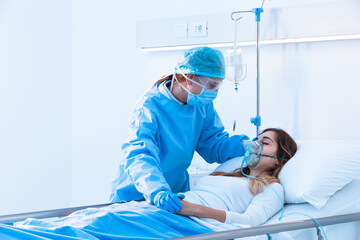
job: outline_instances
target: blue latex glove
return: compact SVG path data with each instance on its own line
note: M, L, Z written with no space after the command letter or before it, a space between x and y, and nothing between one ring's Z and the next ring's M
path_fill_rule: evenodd
M182 203L180 202L179 198L182 199L185 197L183 194L176 194L169 191L159 191L155 196L153 202L155 206L161 209L163 209L172 213L180 211L182 207Z

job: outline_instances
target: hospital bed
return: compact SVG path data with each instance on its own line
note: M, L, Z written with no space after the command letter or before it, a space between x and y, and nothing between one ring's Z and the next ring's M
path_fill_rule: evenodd
M289 204L285 206L285 214L290 213L303 213L311 216L315 218L321 218L335 216L354 213L358 213L357 222L353 222L331 225L323 227L328 239L336 239L359 240L360 238L360 197L360 176L353 180L353 181L337 192L329 199L325 206L320 209L318 209L308 203L296 204ZM313 228L311 229L305 229L288 232L291 237L297 240L317 239L318 228ZM266 225L292 221L307 220L307 218L301 215L290 215L281 221L279 221L280 212L267 221ZM356 215L350 215L350 220Z
M317 219L322 226L326 234L328 240L346 239L349 240L359 240L360 216L360 142L353 142L349 143L336 141L329 142L327 141L319 143L315 142L310 142L304 145L299 144L299 150L297 154L301 160L302 166L296 165L296 160L291 160L286 166L290 167L286 170L292 175L291 168L293 168L297 171L301 171L301 168L308 168L306 160L302 159L309 154L312 156L311 162L317 159L316 163L311 163L314 168L318 168L317 173L323 180L315 178L318 183L319 187L331 189L334 185L338 185L338 189L329 197L324 205L319 208L319 203L321 199L314 200L314 194L307 198L309 202L300 199L303 203L286 203L284 210L285 217L281 220L279 219L281 212L278 213L261 226L257 227L237 229L224 227L221 231L200 234L184 237L178 237L174 239L230 239L234 238L247 239L271 239L292 239L299 240L320 239L324 239L320 233L319 227L309 218L300 214L305 214ZM54 217L63 216L75 211L85 208L85 207L61 209L25 214L19 214L4 216L0 216L0 223L5 223L21 221L29 217L35 218ZM207 174L213 170L207 167L201 167L195 166L196 171L191 174L192 185L196 184L195 180ZM238 166L238 161L234 159L219 167L228 167L234 164ZM100 209L114 206L105 204L103 205L85 206ZM293 186L287 186L286 180L286 176L281 176L280 180L284 181L284 189ZM300 200L289 195L287 201L291 201L295 202ZM292 176L291 180L301 188L301 183L296 183L296 177ZM312 175L305 176L310 184ZM315 195L321 195L320 190L315 188L315 191L319 193ZM315 164L324 165L321 169ZM327 182L331 182L330 186L326 186ZM301 146L311 146L307 149ZM314 153L314 148L319 154ZM339 168L338 172L333 170ZM344 155L344 152L351 152ZM321 161L326 161L326 165ZM331 174L331 179L327 174ZM9 229L5 230L12 230L10 225ZM253 238L250 236L259 236ZM0 227L0 235L2 230Z
M324 239L321 234L319 227L314 221L303 215L296 214L290 215L293 213L302 213L313 217L320 222L326 234L328 240L336 240L340 239L353 240L360 240L360 175L332 196L323 208L318 209L308 203L292 204L286 204L284 214L290 214L281 220L278 220L282 212L279 212L260 227L247 228L214 233L204 234L196 236L177 238L178 240L185 239L203 240L204 239L226 239L248 237L263 234L269 234L283 232L279 237L275 235L274 239L290 239L299 240ZM202 174L197 174L196 177L198 177Z
M310 205L305 203L301 204L289 204L285 206L285 214L293 212L300 212L305 213L314 217L322 224L329 240L332 239L339 239L356 240L360 239L359 225L360 217L360 176L330 198L325 207L321 209L317 209ZM226 239L253 236L263 233L270 234L276 232L286 231L286 236L298 240L319 239L317 225L311 220L307 219L300 215L291 215L279 222L279 217L280 213L274 216L265 224L259 227L249 228L197 235L189 237L179 238L177 239ZM71 212L79 210L85 207L77 207L75 208L62 209L23 214L19 214L0 217L0 222L14 222L23 220L29 217L35 218L54 217L63 216ZM110 204L87 206L88 207L104 207ZM289 230L300 229L302 230L291 231Z

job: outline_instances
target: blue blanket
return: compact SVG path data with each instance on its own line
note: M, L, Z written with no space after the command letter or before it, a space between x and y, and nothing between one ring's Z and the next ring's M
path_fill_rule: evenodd
M102 208L90 208L72 213L68 216L53 220L46 220L28 219L16 227L0 224L0 240L24 239L28 240L61 239L86 239L95 240L102 239L106 240L115 239L136 239L147 240L173 238L212 232L214 231L186 217L174 214L168 212L157 208L145 202L131 202L122 204L115 204Z

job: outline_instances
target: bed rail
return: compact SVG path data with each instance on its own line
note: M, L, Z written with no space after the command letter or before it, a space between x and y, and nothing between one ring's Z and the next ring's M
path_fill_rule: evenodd
M9 215L4 215L0 216L0 223L11 223L15 222L22 221L28 218L46 218L57 217L66 216L73 212L84 209L89 208L98 208L108 206L115 203L106 203L108 204L103 204L91 205L75 207L67 208L56 209L50 210L31 212L25 213L21 213Z
M263 235L274 233L289 231L304 229L308 228L319 227L313 220L302 220L300 221L288 222L284 223L272 224L255 227L224 231L211 233L201 234L192 236L176 238L171 238L174 240L219 240L230 239ZM329 217L317 218L315 219L323 226L332 225L336 224L360 221L360 213L354 213L350 214L338 215Z
M311 228L318 228L317 224L312 220L302 220L298 221L288 222L283 223L264 225L256 227L247 228L232 230L196 235L186 237L174 238L172 239L181 240L219 240L230 239L254 236L289 231ZM108 206L115 203L109 203L105 204L91 205L67 208L33 212L8 215L4 215L0 216L0 223L10 223L22 221L28 218L46 218L66 216L73 212L88 208L99 208ZM323 226L352 222L360 221L360 213L356 213L339 215L328 217L316 218L317 221Z

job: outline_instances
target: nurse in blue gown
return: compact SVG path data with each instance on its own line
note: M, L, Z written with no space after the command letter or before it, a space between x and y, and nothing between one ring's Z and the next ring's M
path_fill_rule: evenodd
M187 171L196 150L208 163L222 163L232 158L244 155L244 140L250 139L244 135L229 136L224 127L213 105L213 101L216 97L225 77L225 68L224 57L220 51L209 47L197 47L184 52L173 74L162 78L150 89L146 92L136 104L129 118L129 136L122 146L124 157L121 159L117 176L112 183L111 202L118 202L144 199L148 202L160 208L171 212L180 211L182 205L179 199L184 197L177 192L189 191L189 175Z

